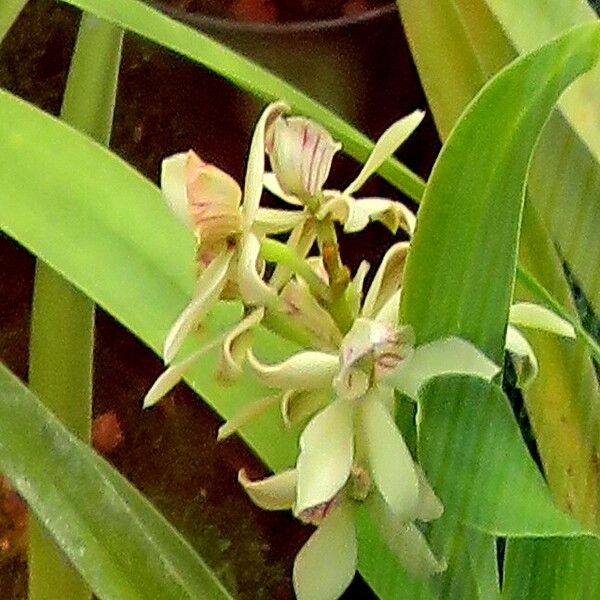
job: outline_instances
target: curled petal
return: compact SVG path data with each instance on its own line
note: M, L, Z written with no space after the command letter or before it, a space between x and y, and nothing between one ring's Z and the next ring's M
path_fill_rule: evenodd
M163 372L155 382L147 393L143 401L143 408L148 408L154 405L168 393L183 377L188 370L197 362L215 347L220 344L223 338L220 336L203 346L191 355L180 362L170 367Z
M280 117L273 121L268 131L266 150L270 157L271 165L284 192L301 198L307 196L311 197L320 192L329 174L334 154L341 148L341 144L335 142L327 130L311 120L301 117Z
M414 576L423 578L444 571L447 565L443 559L439 560L434 555L421 531L411 522L404 521L391 511L387 505L377 494L373 494L368 500L368 509L378 527L382 538L390 549L398 558L400 562L408 572Z
M474 345L460 338L450 337L431 342L417 347L410 359L403 362L386 377L386 382L416 400L420 388L429 380L438 376L453 374L469 375L490 381L500 371L499 367L489 359Z
M199 278L197 284L197 294L176 320L167 334L164 345L163 354L165 362L169 363L174 357L189 333L198 326L201 321L218 300L227 280L231 260L233 255L232 251L225 251L218 255L209 265Z
M275 475L256 481L251 481L247 476L245 470L241 469L238 474L238 480L254 504L265 510L290 510L293 506L296 489L297 477L297 473L295 469L287 470Z
M344 194L350 195L359 189L365 182L396 150L413 132L421 122L424 116L424 111L418 110L392 124L379 138L374 148L357 177L345 190Z
M301 200L294 196L283 191L274 172L266 172L263 177L263 185L269 192L285 202L294 206L302 206L303 204Z
M389 411L385 408L379 397L389 392L375 388L360 403L358 410L358 426L360 433L360 443L364 448L374 482L392 512L402 520L406 521L414 519L417 512L419 497L419 478L411 455Z
M510 309L509 318L509 322L514 325L548 332L557 335L572 338L576 337L573 325L548 308L537 304L526 302L520 302L512 305Z
M505 347L511 353L517 377L517 383L520 388L525 388L537 377L538 371L538 362L533 349L523 334L514 326L508 325L507 329Z
M355 574L357 561L357 546L352 507L345 502L332 510L302 548L295 559L293 574L293 581L295 593L298 600L334 600L340 597L351 582Z
M400 242L391 246L384 256L366 296L361 313L363 317L373 318L391 296L399 290L402 284L404 269L409 248L409 242Z
M329 501L339 492L346 482L351 472L353 457L353 404L343 399L334 401L312 419L304 430L300 438L300 452L297 463L298 479L295 515L307 510Z
M302 222L307 218L307 214L302 211L297 211L281 210L269 208L259 208L256 214L253 227L253 232L259 236L266 235L272 235L286 232L291 230Z
M264 308L258 308L252 312L233 328L226 337L221 350L221 356L219 366L217 372L217 379L222 382L232 382L242 374L242 364L252 341L253 333L254 328L260 323L264 315Z
M258 271L257 267L257 263L260 251L260 243L257 237L253 233L248 233L243 236L241 241L237 265L238 271L238 285L241 296L245 304L270 307L277 307L277 295L274 289L265 283Z
M284 424L288 429L304 421L326 406L330 399L331 393L329 389L315 390L291 390L285 393L281 402L281 411Z
M224 423L219 429L217 435L217 441L223 441L235 433L241 428L260 416L264 413L271 407L280 402L280 396L276 395L250 402L239 411L235 416Z
M276 102L267 106L259 119L254 131L250 147L246 171L244 190L244 198L242 209L243 228L245 232L250 231L259 207L262 191L265 168L265 131L270 121L290 109L284 102Z
M248 350L248 366L255 376L266 385L270 387L284 389L314 389L330 387L332 380L338 369L338 359L337 355L313 351L305 351L293 355L283 362L272 365L264 364L257 360L252 351Z
M161 189L166 202L178 219L190 228L193 228L193 222L189 207L187 192L187 166L189 157L195 153L191 151L173 155L163 160L161 166Z

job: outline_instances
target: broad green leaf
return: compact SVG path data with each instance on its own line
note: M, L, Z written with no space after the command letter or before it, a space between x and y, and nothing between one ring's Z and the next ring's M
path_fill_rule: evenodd
M600 541L594 538L584 537L573 539L536 539L508 540L505 559L504 580L502 599L509 600L590 600L597 597L600 589Z
M28 0L4 0L0 6L0 44L16 20L21 11L26 5Z
M556 507L538 469L528 453L506 397L497 385L478 380L445 376L427 385L421 395L419 405L419 457L432 486L444 504L446 514L484 532L497 535L517 536L573 535L584 532L580 526Z
M361 161L366 160L375 145L369 139L329 110L263 68L223 46L207 36L168 17L139 0L61 0L96 15L191 59L224 76L240 87L268 101L283 100L296 112L310 116L326 127L334 137L343 143L344 152ZM418 200L423 192L423 181L398 161L390 159L380 168L381 175L413 199Z
M231 597L192 549L140 493L90 448L78 440L4 367L0 365L0 468L51 533L100 599L104 600L187 599L227 599Z
M534 0L523 4L491 0L405 0L399 4L403 22L441 139L446 139L459 115L488 79L521 51L530 50L577 24L595 19L593 12L585 0ZM536 151L530 177L529 196L537 208L526 206L520 248L520 260L571 313L576 314L560 260L544 226L550 226L555 240L569 242L561 250L570 246L579 251L579 256L566 255L579 277L587 271L587 291L599 289L598 270L600 237L597 233L599 226L600 163L591 156L594 147L597 156L600 137L592 135L599 123L589 123L598 112L599 86L597 68L570 88L561 101L561 111L552 115ZM589 354L582 343L570 344L536 332L528 337L540 361L541 374L525 393L525 400L549 483L556 500L588 523L598 519L599 478L592 459L597 450L600 392ZM539 300L521 285L516 288L517 297L527 300ZM566 122L565 110L577 121L579 134ZM586 131L587 148L579 135ZM440 73L452 73L452 77L440 77Z

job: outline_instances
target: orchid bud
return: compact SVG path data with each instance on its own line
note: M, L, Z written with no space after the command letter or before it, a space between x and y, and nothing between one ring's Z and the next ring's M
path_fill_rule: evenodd
M162 162L161 187L167 203L177 217L195 232L200 241L201 246L207 249L241 231L241 217L240 213L241 189L233 178L215 166L204 162L193 150L169 157Z
M272 168L283 191L300 198L313 197L320 192L329 174L334 154L341 148L341 144L335 141L326 129L310 120L300 117L278 117L271 125L267 133L265 147L270 159Z

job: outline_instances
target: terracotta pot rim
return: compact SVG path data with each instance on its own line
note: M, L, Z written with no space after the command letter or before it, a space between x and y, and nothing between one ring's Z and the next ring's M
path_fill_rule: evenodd
M244 21L240 21L211 16L200 13L187 12L168 5L161 0L146 0L147 3L157 8L162 12L183 22L194 26L200 30L209 32L214 31L224 31L263 34L308 33L319 32L334 29L341 29L368 22L387 16L397 11L396 3L392 2L381 7L372 9L357 15L339 17L331 19L276 23L271 23Z

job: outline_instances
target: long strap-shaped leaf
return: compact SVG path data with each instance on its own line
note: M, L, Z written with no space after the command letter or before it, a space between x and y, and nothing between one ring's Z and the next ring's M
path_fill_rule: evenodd
M226 600L231 598L208 568L181 537L138 491L90 448L75 438L4 366L0 365L0 470L5 473L36 514L61 545L65 552L87 581L97 596L103 600L147 600L152 597L167 600Z

